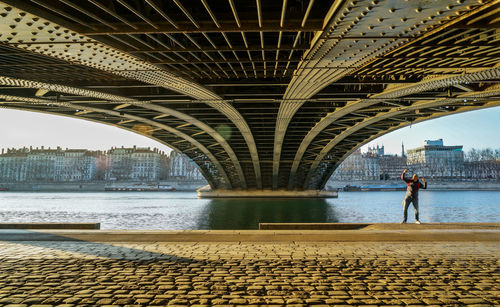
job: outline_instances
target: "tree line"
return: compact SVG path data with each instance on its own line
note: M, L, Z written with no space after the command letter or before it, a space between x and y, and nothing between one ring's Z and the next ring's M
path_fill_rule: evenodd
M464 158L465 162L469 162L490 161L494 161L500 159L500 148L496 149L487 148L483 149L479 149L473 148L466 152L465 151Z

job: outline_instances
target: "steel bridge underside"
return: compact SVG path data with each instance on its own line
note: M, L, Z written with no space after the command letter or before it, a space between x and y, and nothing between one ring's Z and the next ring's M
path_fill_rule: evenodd
M2 0L0 6L0 107L69 116L119 127L154 139L186 154L195 162L214 189L321 190L337 166L351 153L364 144L384 134L415 123L448 115L500 105L500 1L475 0L409 1L370 0L348 1L306 0L299 1L216 0L105 0Z

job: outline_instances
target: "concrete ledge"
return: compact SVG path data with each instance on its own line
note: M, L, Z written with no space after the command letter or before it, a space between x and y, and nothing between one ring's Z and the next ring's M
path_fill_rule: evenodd
M0 241L64 241L87 242L218 242L257 242L266 243L289 242L349 242L370 241L374 242L399 241L409 242L440 241L458 242L487 241L500 242L500 229L496 227L472 227L459 229L455 228L438 229L412 228L419 225L405 225L410 226L397 229L368 229L369 226L359 230L197 230L175 231L127 231L117 230L113 231L93 230L25 230L18 229L0 230Z
M96 230L100 229L100 223L0 223L0 229L65 229L86 230Z
M313 190L299 191L277 190L208 190L200 189L196 192L199 198L267 198L265 199L272 198L337 198L338 196L337 191L327 191Z
M411 223L402 224L396 223L259 223L259 229L262 230L357 230L361 229L368 230L395 230L404 229L408 230L410 229L414 230L445 229L496 229L500 230L500 223L424 223L419 225Z
M352 230L361 229L366 227L372 225L367 223L259 223L259 230Z

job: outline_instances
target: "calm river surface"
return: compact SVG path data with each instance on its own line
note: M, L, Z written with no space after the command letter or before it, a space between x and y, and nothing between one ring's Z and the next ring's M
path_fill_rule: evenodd
M121 192L77 193L0 192L0 222L101 222L101 229L257 229L259 222L400 222L402 217L401 201L405 192L340 192L338 199L290 199L286 200L246 199L197 199L195 192ZM420 219L424 222L500 222L500 191L420 191ZM409 208L409 222L413 222L413 207Z

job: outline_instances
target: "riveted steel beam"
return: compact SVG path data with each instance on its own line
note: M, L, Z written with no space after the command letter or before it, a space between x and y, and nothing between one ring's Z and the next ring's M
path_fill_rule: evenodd
M211 136L224 148L231 159L238 174L242 188L246 188L246 181L240 164L237 157L232 149L225 139L221 135L208 125L187 114L165 107L156 105L146 101L138 101L130 98L84 89L77 88L56 84L50 84L41 82L18 79L0 76L0 85L10 85L41 89L63 93L73 94L81 96L92 97L105 100L124 103L120 106L127 105L132 105L147 109L153 110L161 113L164 115L170 115L185 121L196 126Z
M473 73L461 75L443 76L437 76L412 84L400 84L389 88L385 91L381 93L373 95L368 99L364 99L348 102L346 106L326 115L310 130L299 146L291 169L288 187L291 188L295 185L295 177L302 158L307 149L313 140L325 129L333 123L337 121L341 118L351 113L375 104L379 103L384 100L397 98L431 90L438 88L448 87L453 85L490 79L494 79L500 77L500 68L491 68Z
M255 60L233 59L229 59L227 60L204 60L182 61L155 61L151 63L156 64L197 64L224 63L234 63L239 64L237 63L245 64L258 62L262 63L265 61ZM295 57L291 59L286 58L276 59L275 58L274 62L298 62L301 60L299 57Z
M59 102L54 100L6 95L0 95L0 99L10 102L21 102L30 104L62 106L63 107L78 110L101 113L139 122L162 129L177 136L190 143L196 148L203 152L216 168L219 173L225 180L225 187L231 189L231 184L229 178L220 163L206 147L190 136L176 129L158 122L122 112L92 107L78 105L68 102ZM142 135L149 137L148 131L145 131ZM115 125L121 128L123 127L117 124Z
M13 44L18 48L35 53L57 58L65 61L74 62L104 71L109 71L124 77L138 80L143 82L156 84L187 95L197 99L220 99L217 95L198 84L187 80L165 70L158 70L156 66L88 37L50 21L0 2L0 13L3 17L0 26L0 40ZM37 45L37 41L49 42L54 44L41 46ZM120 69L137 70L137 72L131 71L115 71ZM141 70L153 70L147 73L141 72Z
M216 94L201 85L178 76L177 75L150 63L139 59L134 56L112 47L53 22L1 2L0 3L0 12L3 21L0 25L0 39L27 51L53 57L70 62L74 62L100 70L110 72L123 77L140 81L145 83L154 84L204 101L208 105L219 111L231 120L240 131L246 142L254 163L254 170L258 187L261 188L260 165L256 145L249 127L245 120L237 110L230 104L224 101ZM36 41L53 41L53 45L37 46Z
M457 16L468 16L476 11L490 6L493 1L466 0L462 1L457 5L456 1L449 0L430 3L421 1L406 2L400 1L365 1L334 1L330 10L325 19L325 26L323 30L316 32L311 44L311 48L305 53L303 61L298 64L291 81L283 97L276 122L274 151L273 156L273 188L277 188L281 151L288 126L294 115L306 100L331 83L353 72L371 62L375 59L411 41L443 23L440 28L444 28L449 20ZM341 39L349 36L370 37L390 37L386 39L371 40L368 45L365 39ZM315 69L318 67L347 67L342 69ZM480 6L473 11L468 6Z
M310 47L307 45L299 45L295 46L291 45L282 45L278 47L270 45L266 45L263 47L260 45L254 45L242 46L238 45L224 46L219 46L216 48L210 45L211 46L189 47L182 48L180 47L158 48L150 49L137 49L127 48L121 49L128 53L134 54L149 53L158 53L189 52L210 52L233 51L278 51L276 50L289 51L293 50L296 51L301 51L306 50ZM48 45L51 42L47 42Z
M350 127L329 141L322 149L315 159L311 166L304 183L304 188L309 187L312 176L316 172L319 165L328 153L337 145L341 142L347 140L351 136L362 129L383 121L387 119L396 120L398 116L410 113L415 113L419 114L418 111L422 109L435 108L462 102L473 101L477 98L482 98L500 95L500 87L496 85L479 92L469 92L453 98L443 98L425 102L419 102L407 107L397 107L380 114L366 119ZM434 110L433 114L440 114L441 110ZM406 119L401 122L408 122Z
M286 24L280 25L280 20L266 20L262 26L251 20L243 20L240 26L236 25L232 20L228 21L224 20L219 21L219 27L215 24L211 22L200 22L198 27L189 23L180 23L175 27L167 23L156 23L157 27L141 23L133 23L136 27L136 29L126 26L115 24L116 31L108 28L96 25L91 25L94 29L85 28L76 24L70 28L77 29L79 33L90 36L115 35L138 34L160 34L167 33L171 34L182 33L202 33L245 32L249 33L254 32L296 32L300 31L307 32L313 32L322 30L323 22L321 19L315 19L302 26L300 21L289 20Z

